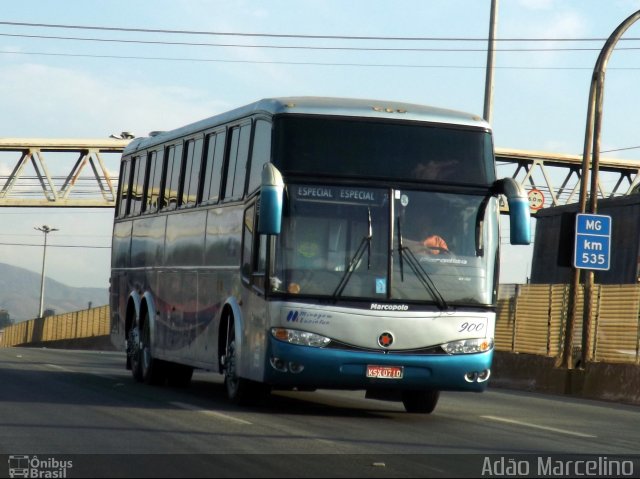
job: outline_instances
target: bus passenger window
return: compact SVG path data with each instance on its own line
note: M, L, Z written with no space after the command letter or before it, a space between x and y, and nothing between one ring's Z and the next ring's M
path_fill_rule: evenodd
M207 136L207 150L202 192L202 203L214 203L218 201L220 192L221 179L224 156L224 149L226 136L225 132L219 132Z
M199 183L200 171L202 156L202 144L203 140L200 138L196 140L190 140L186 143L187 149L185 160L185 167L182 191L182 197L180 203L182 205L192 206L196 204Z
M182 155L182 145L170 146L167 151L166 173L165 177L164 198L164 208L174 209L177 205L178 199L178 193L180 174Z
M133 163L133 173L131 191L131 195L130 213L133 215L138 215L142 210L142 205L144 185L146 174L146 169L147 155L142 155L134 158Z
M264 164L270 161L271 151L271 123L265 120L257 120L255 125L253 147L250 168L248 188L247 193L250 194L260 186L262 170Z
M239 200L243 197L249 148L251 124L247 124L240 127L233 128L231 132L231 140L229 152L226 182L224 197L227 201Z
M266 273L267 236L258 234L255 230L256 221L255 214L256 207L253 205L246 209L243 224L242 270L241 270L243 278L259 289L263 289Z
M254 240L254 227L255 205L245 209L243 235L242 266L241 270L243 278L249 278L252 272L252 252Z
M118 217L125 217L128 212L129 196L130 182L131 176L130 172L131 166L131 160L128 159L121 163L121 171L119 176L121 184L121 194L119 199L118 212Z
M175 155L175 147L171 145L166 151L165 155L166 159L165 168L165 174L163 198L163 208L167 207L169 203L171 196L171 181L173 165L173 159Z
M146 197L146 204L145 211L150 212L156 212L159 208L159 202L162 174L162 155L158 155L158 151L152 151L149 156L149 176L147 189L145 199Z

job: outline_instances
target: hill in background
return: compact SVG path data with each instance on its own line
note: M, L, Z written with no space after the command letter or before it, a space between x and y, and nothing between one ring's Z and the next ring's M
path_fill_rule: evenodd
M38 314L39 308L41 275L25 269L5 264L0 262L0 308L8 311L12 320L16 322L23 320L35 318ZM86 288L70 287L47 277L45 284L45 292L44 309L53 309L58 314L87 309L90 302L95 307L108 304L108 288Z

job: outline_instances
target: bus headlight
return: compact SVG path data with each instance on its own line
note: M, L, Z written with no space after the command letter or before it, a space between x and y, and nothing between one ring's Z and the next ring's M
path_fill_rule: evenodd
M494 345L493 339L480 338L478 339L472 339L460 340L447 343L440 345L447 354L464 354L485 352L491 350Z
M291 329L281 328L272 328L271 333L274 338L293 344L314 347L325 347L332 341L328 338L314 333Z

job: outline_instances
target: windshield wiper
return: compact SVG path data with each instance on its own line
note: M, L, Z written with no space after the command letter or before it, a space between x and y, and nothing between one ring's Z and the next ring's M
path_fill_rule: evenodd
M334 300L342 294L352 275L366 250L368 252L367 265L367 269L370 269L371 251L371 240L373 235L372 226L371 212L370 208L367 208L368 212L368 234L363 237L355 253L351 259L346 270L333 293Z
M405 260L417 278L429 293L430 293L440 310L446 310L448 306L444 298L429 275L422 266L414 254L408 246L403 246L401 224L401 219L398 215L398 245L400 269L401 281L404 281L404 260Z

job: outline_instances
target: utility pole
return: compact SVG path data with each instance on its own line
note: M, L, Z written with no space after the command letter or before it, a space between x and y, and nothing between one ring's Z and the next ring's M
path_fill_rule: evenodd
M610 36L602 49L596 62L592 76L589 95L586 127L584 144L580 193L579 211L585 214L587 205L587 184L589 180L589 174L591 169L591 186L589 202L589 212L593 214L597 212L601 126L602 126L604 85L607 64L617 42L627 29L640 18L640 9L622 22ZM562 366L568 369L573 368L572 348L577 312L577 305L580 286L580 270L574 267L571 288L562 362ZM582 342L582 368L590 359L592 301L594 278L594 271L586 271L585 277Z
M44 309L44 295L45 273L46 258L47 238L48 233L60 230L44 225L40 227L35 227L33 228L44 233L44 244L43 257L42 268L41 281L40 294L39 311L38 318L42 318Z
M497 22L497 16L498 0L491 0L490 23L488 44L487 53L487 60L485 86L484 106L483 117L485 121L491 123L492 119L493 94L494 62L495 37Z

